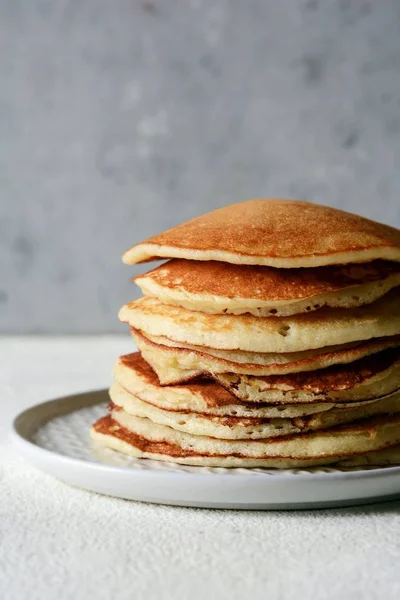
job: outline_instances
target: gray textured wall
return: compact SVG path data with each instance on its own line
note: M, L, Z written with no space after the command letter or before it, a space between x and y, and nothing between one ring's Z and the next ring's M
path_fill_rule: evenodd
M135 241L211 208L250 197L268 196L299 197L342 207L400 227L400 2L396 0L365 1L271 0L82 0L0 0L0 257L0 330L4 332L72 332L121 330L115 315L120 305L136 293L128 280L134 270L120 264L120 253Z

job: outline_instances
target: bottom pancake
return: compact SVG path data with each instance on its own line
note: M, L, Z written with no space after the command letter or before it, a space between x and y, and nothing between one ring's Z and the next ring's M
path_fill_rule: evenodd
M400 465L400 445L396 445L381 450L360 455L355 455L349 458L344 459L337 463L337 466L345 468L370 467L391 466Z
M158 425L146 418L130 417L128 426L122 426L108 415L100 419L92 426L92 437L104 445L131 456L198 466L288 468L307 467L332 464L353 456L381 450L400 443L400 416L396 415L368 419L354 424L334 428L321 432L289 436L267 440L220 440L179 432L165 426Z

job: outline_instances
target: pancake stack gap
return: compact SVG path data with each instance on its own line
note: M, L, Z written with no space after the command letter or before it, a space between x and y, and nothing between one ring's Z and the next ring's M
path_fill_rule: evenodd
M131 456L198 466L292 468L325 465L356 466L398 463L400 454L400 231L353 214L305 202L276 199L258 199L228 206L184 223L129 249L122 258L128 265L168 258L168 262L134 279L145 296L122 307L118 318L128 324L139 351L119 358L115 367L115 381L111 387L109 413L92 425L92 435L99 443Z

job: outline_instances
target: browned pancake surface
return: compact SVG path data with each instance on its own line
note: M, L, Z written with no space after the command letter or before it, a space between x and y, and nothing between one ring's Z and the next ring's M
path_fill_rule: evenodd
M184 449L179 446L163 440L155 441L147 439L130 431L116 423L108 414L94 423L93 427L96 432L106 435L111 435L137 448L142 452L154 454L160 454L175 457L198 456L198 452L192 451L188 449Z
M185 384L184 388L194 394L200 394L206 403L208 407L218 407L236 404L240 404L237 399L221 386L215 382L207 379L195 380ZM119 360L123 365L134 370L139 376L151 385L161 387L157 376L153 370L143 358L139 352L121 356ZM180 386L176 385L175 388L179 389Z
M356 215L328 207L295 200L273 199L256 199L222 208L194 219L146 240L143 244L152 244L153 258L159 256L156 249L161 246L202 251L220 251L243 257L287 258L292 259L310 257L340 255L380 248L400 248L400 232L388 226L374 222ZM124 260L132 264L151 259L131 254L140 244L125 253ZM238 262L232 256L228 262Z
M98 433L115 437L137 448L144 453L164 455L172 457L227 456L242 458L247 455L235 452L224 454L208 452L199 452L188 448L184 448L167 440L153 440L137 434L123 427L114 421L111 416L107 415L96 421L92 427ZM387 423L387 417L377 417L353 424L343 425L316 433L301 433L296 435L284 436L271 440L271 444L275 445L280 442L283 444L287 441L291 441L295 438L308 440L307 439L316 435L323 437L332 437L338 432L344 432L350 435L362 433L367 434L372 440L378 435L379 427ZM336 455L333 453L320 453L317 458L322 458ZM260 440L246 440L247 445L257 444ZM311 457L296 455L298 459L303 458L308 461ZM385 444L386 448L395 444L395 442ZM350 456L358 453L346 452L346 456ZM251 457L263 459L264 455ZM343 454L337 453L338 458ZM274 458L279 458L279 455L275 455ZM268 439L263 441L268 444Z
M182 259L173 259L146 274L137 276L134 280L140 282L141 277L148 277L156 283L171 290L178 289L191 294L205 294L231 298L256 299L264 301L294 301L341 290L345 288L382 280L391 275L400 272L400 264L381 260L361 264L295 269L279 269L264 266L238 265L215 261L189 261Z
M261 391L277 389L284 390L303 390L318 394L323 394L335 391L350 390L362 384L375 376L391 367L400 368L400 348L393 348L361 359L352 363L341 365L336 365L320 370L279 375L261 376L257 376L257 381L262 382Z

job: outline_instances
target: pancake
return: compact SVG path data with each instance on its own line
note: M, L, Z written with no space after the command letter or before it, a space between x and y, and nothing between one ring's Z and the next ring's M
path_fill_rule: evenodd
M166 410L143 401L126 391L121 385L115 382L110 389L111 407L111 417L120 425L129 429L129 416L146 418L154 423L170 427L175 430L198 436L204 436L220 439L266 439L325 429L373 416L381 414L393 414L400 411L400 393L386 399L359 407L342 410L329 410L320 414L294 418L295 419L225 416L216 416L206 415L194 412L179 412L172 410Z
M355 423L317 432L264 440L219 440L203 436L195 436L153 423L150 419L130 416L126 426L121 426L108 415L100 419L92 426L91 433L93 438L104 445L131 456L199 466L292 468L335 463L346 457L380 450L400 443L400 415L370 418Z
M400 465L400 445L396 445L379 451L371 452L362 455L358 455L341 460L337 465L341 468L346 468L375 467L379 467Z
M174 341L223 349L233 350L237 349L254 352L296 352L374 338L400 334L400 303L398 290L394 290L370 305L349 309L323 309L307 314L296 315L285 318L261 318L250 315L217 315L191 311L181 307L162 304L159 300L149 297L144 297L123 306L119 313L120 320L149 335L164 336Z
M291 404L313 402L348 403L381 398L392 394L400 389L400 349L397 348L364 358L348 365L337 365L318 371L260 377L234 374L214 374L215 379L223 386L240 399L247 402L262 402L282 404L287 403Z
M182 224L130 248L123 256L124 263L135 264L161 258L181 258L200 261L219 261L236 264L270 266L280 268L316 267L325 265L364 262L380 259L400 261L400 233L397 229L333 208L294 200L272 199L257 199L224 207Z
M136 344L143 354L144 358L152 365L163 385L188 381L203 374L216 373L235 373L253 375L268 375L318 370L337 364L346 364L386 349L400 345L400 336L394 336L387 338L376 339L344 345L326 347L319 349L294 353L255 353L239 351L224 351L181 343L177 343L162 336L149 336L132 329L132 334Z
M249 403L263 403L280 405L289 404L324 403L348 403L373 400L392 394L400 388L400 367L398 359L384 369L382 359L377 354L346 365L337 365L316 371L306 371L298 373L264 376L260 376L210 372L205 375L213 378L241 401ZM166 379L172 380L176 379L179 384L187 372L171 369L152 361L152 352L142 351L143 356L155 371L162 385L174 385L164 383ZM188 376L188 381L194 380Z
M289 418L300 417L328 410L335 404L321 403L274 406L260 403L256 405L243 402L212 380L205 379L194 381L182 386L160 386L157 376L153 370L138 352L119 357L114 369L115 378L122 388L140 400L159 408L169 411L175 411L183 413L194 412L211 416L223 416L267 418Z
M393 288L400 285L400 264L382 261L360 264L298 269L276 269L271 267L240 265L211 261L203 262L174 259L143 275L136 276L134 280L145 295L157 297L162 303L176 305L191 310L215 314L240 314L249 313L255 316L263 317L274 316L283 317L317 310L325 306L351 308L371 303L381 297Z

